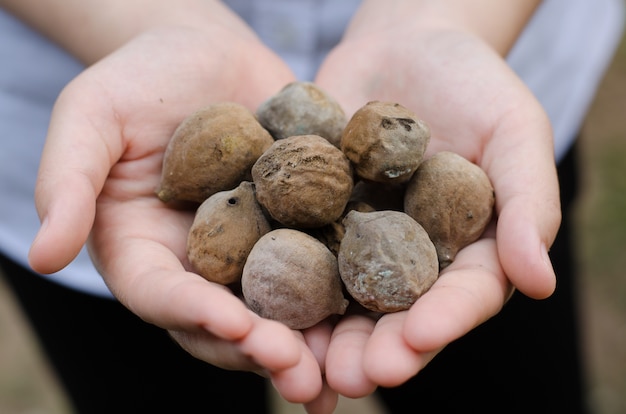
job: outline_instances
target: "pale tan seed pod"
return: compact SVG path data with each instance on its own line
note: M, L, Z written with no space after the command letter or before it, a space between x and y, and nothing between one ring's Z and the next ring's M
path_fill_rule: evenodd
M390 102L372 101L357 110L348 122L343 132L340 147L353 164L357 175L366 180L385 183L403 183L409 180L423 159L426 148L430 140L430 130L426 123L418 118L412 111L397 103Z
M249 253L258 239L272 229L255 198L253 183L245 181L233 190L219 192L211 196L200 205L197 211L187 239L187 256L195 272L210 281L225 285L239 282Z
M282 322L291 329L305 329L314 325L332 315L344 314L349 302L343 295L342 286L335 256L320 242L311 236L298 230L284 228L274 230L261 237L251 251L245 264L241 281L243 297L250 309L262 317Z
M252 169L252 175L256 188L258 202L266 208L273 219L288 227L301 228L321 227L334 221L341 216L349 200L353 187L353 172L350 163L343 153L323 138L316 135L301 135L278 140L257 160Z
M161 179L156 194L162 201L167 202L174 200L202 203L205 199L217 192L233 189L242 181L250 179L250 171L253 164L273 142L273 138L258 122L252 112L240 104L229 102L224 102L208 106L197 111L189 116L178 126L169 142L164 155Z
M341 277L349 294L365 308L375 312L389 313L409 309L434 283L438 277L438 263L436 250L427 233L417 222L403 212L387 211L366 212L350 211L344 219L345 233L339 249L338 262Z
M423 162L407 186L404 202L404 211L424 227L437 249L441 269L448 266L455 258L459 250L477 240L482 234L491 220L495 201L494 189L486 173L478 166L456 153L445 151L436 154Z
M276 94L261 104L257 109L256 114L260 122L272 135L276 140L298 135L318 135L326 139L335 146L339 147L342 132L347 122L347 117L339 104L332 96L312 82L296 81L288 84Z

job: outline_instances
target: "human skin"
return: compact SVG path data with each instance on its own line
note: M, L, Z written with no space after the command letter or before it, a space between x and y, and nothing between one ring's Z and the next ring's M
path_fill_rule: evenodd
M113 294L129 309L147 321L165 329L192 355L220 367L263 372L287 400L304 403L309 412L332 412L339 393L353 397L368 395L380 385L398 385L414 375L441 349L499 311L514 287L536 299L551 295L555 277L546 254L561 221L549 123L539 105L501 59L532 11L531 1L476 0L364 2L343 39L323 65L315 81L339 100L350 115L368 99L394 100L402 103L428 122L433 131L429 153L445 149L460 153L486 170L496 188L498 226L484 238L462 250L433 287L408 311L387 315L377 321L361 316L345 317L336 327L324 323L300 333L255 316L230 292L187 271L184 247L193 214L163 205L155 196L165 144L178 123L189 113L208 103L233 100L253 109L294 78L288 68L255 37L243 23L216 1L168 1L107 2L85 1L2 0L1 4L50 37L91 67L67 86L55 105L37 182L36 203L43 224L29 254L32 268L43 273L58 271L73 259L87 239L95 263Z

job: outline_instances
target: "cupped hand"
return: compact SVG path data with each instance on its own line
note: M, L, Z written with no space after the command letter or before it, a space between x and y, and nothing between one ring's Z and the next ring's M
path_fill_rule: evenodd
M203 106L217 102L232 101L241 103L252 109L294 79L291 71L250 32L215 26L204 30L176 27L154 29L138 36L119 49L87 69L64 89L55 106L41 163L36 190L36 204L43 224L29 254L32 267L43 274L57 271L69 263L89 237L90 253L110 290L126 307L146 321L168 330L181 346L197 357L222 368L263 372L273 380L279 392L290 401L307 402L317 397L323 388L319 363L302 335L292 332L282 324L257 317L230 290L207 281L190 271L185 257L186 235L193 219L193 210L166 205L155 196L155 189L159 182L164 150L174 130L184 117Z
M512 287L533 298L546 298L555 288L555 276L547 254L560 224L560 204L550 124L542 108L501 57L481 40L467 32L448 30L417 30L400 23L379 30L354 27L329 56L319 71L316 82L341 102L349 115L370 100L397 102L409 108L431 128L431 138L426 157L444 149L456 152L483 168L495 188L497 225L480 240L460 251L455 262L444 271L434 286L407 311L386 315L376 322L361 316L345 317L334 330L326 361L326 373L329 384L340 393L354 397L368 395L379 385L390 386L399 385L420 371L437 352L498 312L510 295Z

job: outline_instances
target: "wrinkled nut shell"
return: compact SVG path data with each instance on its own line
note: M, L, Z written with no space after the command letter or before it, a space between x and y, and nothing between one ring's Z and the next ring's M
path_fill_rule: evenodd
M338 262L341 277L350 295L365 308L377 312L389 313L408 309L423 294L431 287L438 277L438 264L436 251L425 230L405 213L394 211L360 212L351 210L344 219L345 233L339 249Z
M240 281L244 265L249 253L256 242L261 236L272 230L269 224L256 200L252 183L243 181L235 190L219 192L211 196L200 205L197 211L187 239L187 256L195 271L207 280L225 285Z
M367 180L385 183L402 183L408 181L422 161L427 146L430 140L430 130L424 121L418 119L416 115L400 104L388 102L373 101L358 109L347 124L343 132L340 146L342 150L355 166L355 170L358 176Z
M200 203L216 192L233 189L242 181L250 178L250 169L259 156L273 143L273 138L258 122L253 113L243 106L235 103L225 102L208 106L197 111L188 117L178 126L169 142L164 155L161 179L156 195L165 203L172 200L189 201Z
M262 317L282 322L292 329L305 329L314 325L331 315L344 313L348 305L348 300L344 298L335 256L320 242L311 236L293 229L276 229L260 238L251 251L244 267L241 283L244 300L250 309Z
M301 135L276 141L257 161L252 168L252 176L256 187L257 199L275 220L288 227L301 228L320 227L333 222L341 216L349 200L353 187L352 169L350 163L343 153L323 138L315 135Z
M481 168L458 154L444 151L436 154L422 163L408 185L405 194L404 211L424 227L437 249L441 269L449 265L454 259L458 251L479 238L491 220L495 199L495 193L489 178Z
M288 84L274 96L261 104L257 109L256 114L259 121L272 135L276 140L298 135L318 135L326 139L338 148L342 133L347 121L347 117L338 102L327 93L312 82L293 82Z

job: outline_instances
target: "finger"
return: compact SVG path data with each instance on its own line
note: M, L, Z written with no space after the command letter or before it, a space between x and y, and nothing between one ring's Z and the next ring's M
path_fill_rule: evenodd
M194 357L205 362L220 368L228 370L237 370L255 372L265 370L262 366L257 363L248 355L243 354L233 343L206 332L169 331L171 337L187 352Z
M304 404L305 409L308 414L330 414L334 413L338 403L338 393L331 388L325 381L322 388L320 393L314 400Z
M271 320L264 319L253 314L253 326L250 332L246 337L239 341L239 347L243 353L250 356L255 362L271 372L285 370L295 367L300 363L302 359L315 359L306 346L302 346L302 340L294 334L294 332L281 323ZM312 371L312 375L319 376L319 369Z
M119 149L112 148L119 142L119 136L99 121L106 113L88 120L87 114L71 109L81 105L81 97L69 86L64 90L56 104L52 114L47 140L42 155L35 191L35 203L42 225L34 241L29 254L29 261L34 270L43 273L51 273L59 270L68 264L79 252L86 240L92 225L95 213L95 201L115 157L119 155ZM109 138L108 144L103 138L106 133Z
M184 349L195 357L206 362L224 369L251 371L277 371L287 369L297 365L301 357L301 347L291 331L280 323L255 317L255 322L248 335L237 341L224 340L208 332L170 331L171 335L180 345ZM273 341L267 341L268 337L272 337Z
M369 380L363 370L365 347L375 325L375 321L365 316L357 315L343 317L334 329L326 358L326 379L331 388L350 398L359 398L371 394L376 388L376 384Z
M407 313L403 328L403 337L411 348L419 352L425 352L440 349L468 332L500 311L511 292L511 286L499 265L494 239L482 239L459 251L453 263L444 270L439 278L431 288L417 300Z
M545 299L554 292L556 285L556 276L548 252L556 234L561 218L560 208L557 202L546 197L546 203L541 207L537 205L534 209L529 208L530 204L525 197L518 197L507 204L500 213L498 221L497 235L499 256L503 267L514 286L527 296L537 299ZM544 213L540 213L543 208Z
M523 293L534 298L545 298L554 291L556 278L547 252L553 242L561 222L561 216L558 181L553 153L552 133L546 116L530 95L518 97L520 107L535 108L534 112L529 109L518 115L507 113L507 118L494 133L494 137L486 148L482 164L493 183L496 194L496 209L498 213L497 241L499 257L505 272L516 287Z
M329 320L325 320L312 327L302 331L305 341L305 342L313 354L317 362L323 375L325 372L326 359L331 337L334 327Z
M301 349L301 357L297 365L283 370L270 372L270 378L272 383L280 395L286 400L292 403L307 403L316 399L322 391L322 375L318 364L315 358L303 340L299 341Z
M166 329L191 331L204 330L227 340L237 340L248 334L253 326L253 318L244 303L223 286L209 282L196 274L184 270L178 258L163 246L153 241L137 240L126 240L117 244L115 248L129 252L124 254L115 254L117 266L125 270L121 273L115 268L108 267L103 271L107 275L106 282L113 294L129 309L144 320Z
M385 314L378 322L375 329L367 342L363 358L364 371L370 381L384 387L394 387L400 385L418 373L432 358L437 352L420 353L415 351L407 342L404 337L404 328L407 311Z

